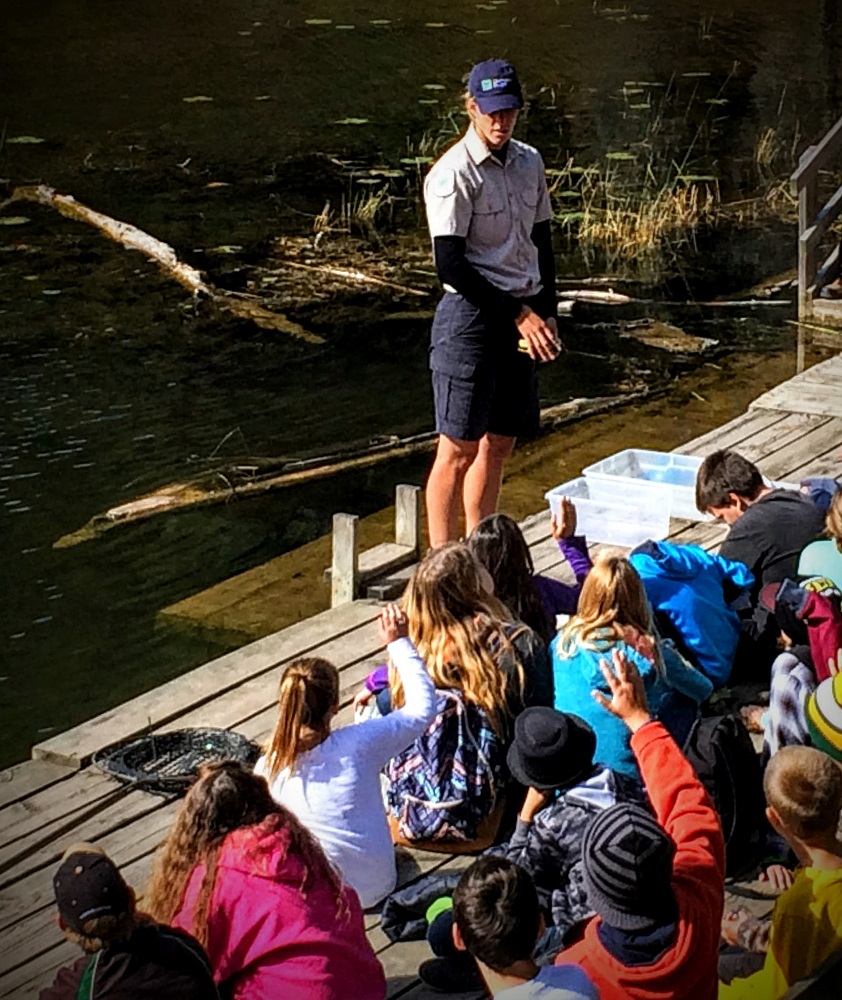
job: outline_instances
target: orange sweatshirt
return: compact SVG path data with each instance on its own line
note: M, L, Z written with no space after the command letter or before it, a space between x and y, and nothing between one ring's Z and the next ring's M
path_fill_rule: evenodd
M599 989L602 1000L715 1000L718 989L717 965L724 898L725 848L718 815L707 793L693 769L662 724L652 720L632 735L631 744L659 823L675 841L676 851L673 863L672 887L679 913L675 943L655 962L649 965L625 966L608 952L597 935L598 916L586 926L583 940L558 955L557 963L579 964Z

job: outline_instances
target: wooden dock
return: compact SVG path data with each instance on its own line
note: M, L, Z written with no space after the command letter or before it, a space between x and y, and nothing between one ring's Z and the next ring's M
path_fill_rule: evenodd
M368 671L384 657L375 629L379 608L373 601L357 600L317 615L220 658L33 748L33 759L0 774L0 996L26 1000L48 984L58 967L78 957L76 949L65 942L54 921L51 877L61 853L71 843L84 839L100 844L121 867L128 881L141 891L149 876L152 855L174 817L178 803L122 786L90 765L92 754L115 741L148 731L207 725L234 729L254 740L264 741L275 723L277 683L285 663L307 652L331 659L341 669L341 724L350 722L352 697ZM774 478L794 482L806 475L840 475L842 465L842 356L836 356L793 378L757 399L746 413L676 450L702 456L721 447L734 447ZM414 974L419 963L429 955L425 942L391 945L381 931L377 914L366 915L369 937L387 972L390 998L420 1000L427 996ZM550 534L547 512L540 512L522 523L538 572L566 578L567 569ZM471 859L399 850L399 883L405 884L425 872L463 868ZM727 529L714 522L672 521L671 539L716 548Z

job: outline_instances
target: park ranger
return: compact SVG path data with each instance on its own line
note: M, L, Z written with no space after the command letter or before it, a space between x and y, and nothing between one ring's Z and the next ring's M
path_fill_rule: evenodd
M554 266L550 228L551 208L541 156L534 148L511 138L524 97L514 68L503 60L487 60L472 67L465 98L470 125L463 137L439 158L425 180L425 201L437 272L445 291L436 311L432 329L430 357L438 439L437 452L425 491L431 547L460 537L460 516L463 510L467 535L484 516L496 512L504 464L518 436L536 433L539 419L535 362L555 360L562 348L557 335Z

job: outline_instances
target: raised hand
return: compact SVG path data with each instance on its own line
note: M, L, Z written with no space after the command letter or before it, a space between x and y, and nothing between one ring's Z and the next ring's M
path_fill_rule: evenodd
M605 660L601 661L600 668L611 693L610 701L601 691L593 690L592 695L596 701L612 714L619 718L634 732L651 719L648 709L647 701L642 679L635 665L628 660L622 652L615 648L612 651L612 665Z
M378 622L381 641L387 644L408 635L408 625L405 614L397 604L388 604L382 611Z
M571 499L567 497L562 497L560 502L558 515L551 514L551 526L553 537L557 540L569 538L575 534L577 523L577 517L575 505Z

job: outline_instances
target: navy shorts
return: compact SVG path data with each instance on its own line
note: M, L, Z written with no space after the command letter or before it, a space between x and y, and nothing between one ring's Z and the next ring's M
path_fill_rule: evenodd
M536 363L526 354L517 349L518 333L513 322L505 320L498 324L491 322L475 307L458 294L446 293L438 305L432 328L430 355L437 432L458 440L477 441L488 432L507 437L528 437L537 434L540 421L536 371Z

